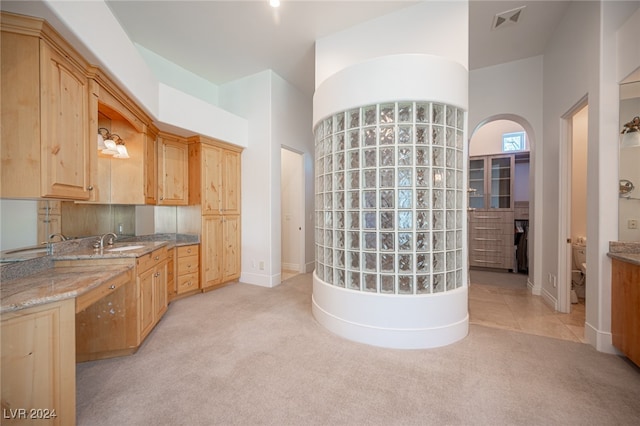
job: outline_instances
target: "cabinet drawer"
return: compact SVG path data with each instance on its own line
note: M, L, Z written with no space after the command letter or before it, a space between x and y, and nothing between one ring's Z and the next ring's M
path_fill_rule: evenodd
M197 245L189 245L187 246L183 246L177 247L177 256L178 258L183 257L194 255L199 255L199 246Z
M199 259L198 255L191 255L193 256L178 257L177 264L177 274L180 275L191 273L198 271L198 267Z
M188 292L199 288L198 272L189 274L180 275L177 280L177 293L180 294Z
M132 274L130 270L116 278L107 281L95 288L81 295L76 298L76 313L81 312L82 311L107 295L113 292L125 284L131 281Z
M470 266L484 267L491 268L498 268L509 269L513 268L513 259L509 257L505 257L500 254L491 253L483 252L469 252L469 260Z
M167 258L167 247L163 247L159 249L145 255L141 256L137 258L137 270L138 274L145 271L160 262Z

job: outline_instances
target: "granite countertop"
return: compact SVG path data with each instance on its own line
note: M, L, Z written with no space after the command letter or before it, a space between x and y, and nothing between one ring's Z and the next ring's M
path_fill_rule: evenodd
M173 241L131 241L116 243L111 246L106 246L102 249L97 249L85 247L80 247L72 251L52 255L52 260L70 260L93 259L126 258L136 258L146 254L164 246L171 248L175 245Z
M607 255L611 258L638 265L640 265L640 242L611 241L609 244L609 251Z
M640 265L640 253L615 253L609 252L608 255L610 258L619 260L638 265Z
M33 274L7 281L3 281L0 290L0 313L10 312L44 304L77 297L97 287L106 282L125 274L133 268L133 266L123 265L111 265L107 268L100 266L87 266L55 267Z

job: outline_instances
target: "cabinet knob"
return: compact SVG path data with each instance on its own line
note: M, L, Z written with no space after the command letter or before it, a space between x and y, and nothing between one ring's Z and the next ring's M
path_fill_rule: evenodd
M89 185L86 189L89 191L92 191L94 189L93 185Z
M114 285L110 285L109 289L113 290L114 289L117 287Z
M154 275L155 277L159 277L160 275L159 271L158 273L157 271Z
M188 251L186 252L191 253L192 250L190 248L186 250Z
M159 260L159 256L155 256L155 258L154 258L156 261Z

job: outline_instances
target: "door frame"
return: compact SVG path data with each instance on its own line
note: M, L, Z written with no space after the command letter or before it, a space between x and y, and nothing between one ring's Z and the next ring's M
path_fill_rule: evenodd
M281 145L281 156L283 149L297 156L297 162L299 166L299 182L301 182L299 189L295 195L296 203L298 208L299 214L297 219L299 223L296 225L298 228L298 237L295 242L298 246L299 258L297 273L306 273L305 234L306 236L305 221L306 214L305 207L305 184L304 161L304 153L285 145ZM282 236L281 237L281 252L284 246ZM282 191L280 203L282 203ZM285 212L281 211L281 215ZM281 169L283 166L281 163ZM282 217L280 219L282 222Z

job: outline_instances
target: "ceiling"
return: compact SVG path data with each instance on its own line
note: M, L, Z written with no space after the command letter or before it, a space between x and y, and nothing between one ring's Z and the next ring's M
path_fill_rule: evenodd
M396 0L346 1L281 0L281 6L276 9L270 7L267 0L203 1L189 1L107 0L106 2L132 41L217 85L270 69L311 97L314 90L314 44L315 40L372 19L409 7L418 2ZM566 1L523 0L519 1L504 0L496 1L470 0L470 45L469 66L474 69L525 58L541 54L570 2ZM493 31L492 26L496 14L512 10L525 5L516 25L508 18L504 25Z

